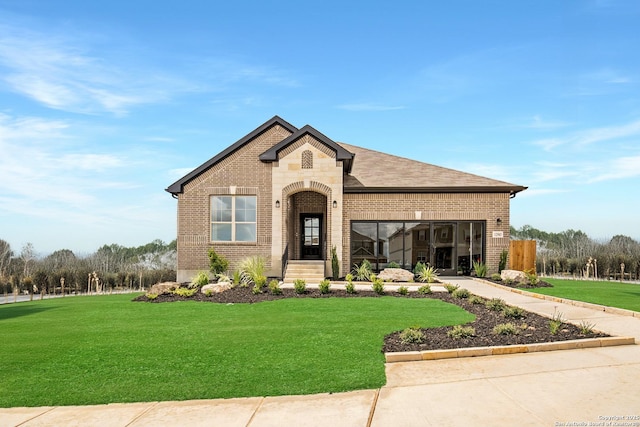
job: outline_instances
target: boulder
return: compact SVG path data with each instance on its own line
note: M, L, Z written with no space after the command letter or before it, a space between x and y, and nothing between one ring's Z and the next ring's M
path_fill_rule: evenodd
M400 268L386 268L376 276L384 281L403 282L407 282L415 278L413 272Z
M207 292L216 293L220 293L225 291L231 289L231 284L228 282L217 282L219 283L215 283L204 285L201 289L201 293L206 294Z
M502 270L501 275L502 280L511 280L515 282L527 282L527 277L525 273L521 271L515 270Z
M157 283L152 286L149 291L149 293L159 295L167 293L171 293L174 290L180 287L180 283L176 282L164 282L160 283Z

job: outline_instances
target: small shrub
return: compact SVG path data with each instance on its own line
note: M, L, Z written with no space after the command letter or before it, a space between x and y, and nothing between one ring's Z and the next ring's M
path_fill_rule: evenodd
M507 285L512 285L514 284L514 280L510 278L505 278L503 282Z
M404 286L400 286L397 291L399 294L403 295L407 295L408 293L408 287Z
M472 304L484 304L485 302L486 301L482 298L478 296L474 295L470 295L470 296L468 299L468 301Z
M473 264L473 268L475 273L477 277L482 278L486 277L487 271L487 267L485 263L474 261Z
M278 280L272 279L269 283L268 287L270 292L274 295L278 295L282 294L282 290L281 288Z
M375 293L379 295L383 295L385 293L384 288L384 283L382 280L378 279L374 279L373 283L372 284L372 289Z
M260 277L264 276L264 272L266 264L266 259L261 256L254 256L243 259L240 263L239 268L241 276L241 280L242 286L247 286L251 284L256 284L256 280L261 280ZM266 278L264 283L266 283Z
M216 253L212 246L208 251L208 256L210 263L210 270L214 275L220 273L227 271L228 267L228 261L222 256Z
M587 322L588 321L584 320L580 323L579 327L581 334L586 335L590 335L594 333L595 324Z
M473 327L467 326L457 325L447 332L448 337L454 339L458 339L467 338L475 336L476 331Z
M192 297L197 291L198 293L198 288L185 288L181 287L176 289L173 292L174 294L183 297Z
M461 288L457 288L459 289L455 289L451 294L454 298L463 299L469 298L470 294L470 293L467 289Z
M525 316L524 315L524 311L523 309L519 307L507 306L502 310L503 314L506 318L516 319L520 319Z
M233 272L232 284L235 286L239 285L241 282L241 272L238 270L237 270Z
M148 300L154 300L158 298L158 294L148 292L147 294L146 292L146 296Z
M329 280L327 279L323 279L319 284L319 290L321 294L326 294L330 293L330 288L331 284Z
M505 301L499 298L493 298L491 299L486 301L485 305L489 310L496 311L503 311L506 306L506 305Z
M256 283L252 289L252 293L255 295L263 293L262 292L262 287L257 285Z
M418 263L415 269L417 278L420 282L427 283L433 283L437 281L438 275L437 270L432 266L428 266L428 267L424 264Z
M397 263L393 261L387 264L387 268L400 268L400 265Z
M491 279L495 281L502 281L502 278L500 274L499 273L495 273L491 275Z
M190 288L196 288L196 289L208 284L209 282L209 278L207 273L203 271L201 271L194 277L189 285Z
M345 286L345 289L348 294L353 294L357 293L354 283L352 281L348 281Z
M294 282L294 288L296 293L298 294L302 294L306 293L306 284L305 280L301 279L295 279Z
M403 344L418 343L422 343L425 338L424 333L418 328L414 327L410 327L403 330L400 334L400 338Z
M520 332L518 328L515 324L511 323L506 323L504 324L500 324L496 325L493 329L493 333L497 335L516 335Z
M451 294L452 293L457 289L460 287L458 285L454 285L449 283L447 283L443 285L447 292Z
M354 263L353 275L357 281L368 281L372 273L372 269L371 265L369 261L365 259L360 265Z
M423 285L418 288L418 293L425 295L427 294L431 294L432 292L431 288L429 284L424 284L426 285Z
M216 277L218 281L219 282L226 282L232 284L232 280L227 274L223 273L219 273L215 275L217 276Z
M337 251L335 246L333 246L331 250L332 273L332 279L337 280L339 276L340 265L339 260L337 255Z
M527 280L529 284L534 286L538 284L540 280L537 275L535 271L536 270L530 269L530 270L523 271L527 278Z
M377 280L377 277L375 273L371 273L369 277L369 281L373 283L374 282ZM381 278L380 280L382 280Z
M563 325L564 321L562 313L556 312L554 312L554 314L552 318L549 322L550 333L555 336L559 331L561 326Z
M211 289L207 289L205 292L205 296L207 297L211 297L213 295L213 291Z
M348 282L352 282L354 278L353 274L349 273L347 275L346 273L345 280Z
M260 289L262 288L266 285L267 281L267 277L263 275L258 275L260 276L255 277L254 282L255 286L259 287Z
M499 264L498 271L500 273L506 268L508 257L508 251L505 249L504 249L501 251Z

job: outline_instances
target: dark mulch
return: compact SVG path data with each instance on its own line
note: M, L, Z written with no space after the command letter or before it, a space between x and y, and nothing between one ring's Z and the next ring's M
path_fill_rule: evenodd
M549 283L542 280L538 281L535 285L528 283L517 282L509 283L499 280L495 280L486 277L482 279L484 280L501 285L513 288L522 289L530 289L546 287L553 287L553 285Z
M466 325L475 328L475 337L456 339L451 338L446 334L453 327L445 327L422 329L426 339L420 344L412 343L406 344L400 340L400 331L387 335L384 340L383 352L415 351L505 345L528 344L609 336L596 331L590 334L582 334L579 327L565 323L555 335L550 333L549 318L525 311L521 319L508 319L500 312L491 311L482 304L472 304L466 299L453 298L449 293L437 292L427 295L411 292L406 295L401 295L396 292L387 292L386 295L401 298L432 298L457 305L476 316L476 320ZM352 298L381 297L372 291L359 291L355 294L349 294L343 290L333 290L328 294L321 294L318 289L308 289L305 294L298 294L292 289L282 289L282 295L274 295L267 291L256 295L247 287L236 287L224 292L207 296L201 293L187 298L171 294L159 295L156 299L150 300L144 295L137 297L134 301L158 303L181 301L199 301L228 304L239 303L255 303L290 298ZM511 322L519 328L518 335L495 335L492 329L498 324Z

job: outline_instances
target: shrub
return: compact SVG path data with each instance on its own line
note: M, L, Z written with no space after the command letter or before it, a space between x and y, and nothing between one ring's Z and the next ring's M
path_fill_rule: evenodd
M457 285L455 285L447 283L443 285L447 292L451 294L452 293L457 289L460 287Z
M421 343L424 341L425 337L424 333L420 329L416 327L411 327L403 330L400 334L400 338L403 344L417 343Z
M261 294L262 292L262 287L258 286L258 284L255 284L253 288L252 287L252 292L254 295Z
M185 288L181 287L176 289L173 292L174 294L183 297L191 297L196 294L197 291L198 293L198 288Z
M468 299L468 301L472 304L484 304L485 302L486 301L482 298L478 296L474 295L470 295Z
M357 293L355 286L352 281L348 281L346 285L345 284L345 289L348 294L353 294Z
M550 333L553 335L557 334L564 322L563 316L562 313L556 312L554 312L554 314L552 318L549 322Z
M264 276L264 273L266 262L265 258L261 256L254 256L243 259L240 263L239 266L242 286L247 286L250 284L256 284L256 279L261 280L259 277Z
M296 293L298 294L302 294L306 293L306 283L304 279L295 279L294 282L294 288Z
M384 282L380 279L374 279L373 283L372 284L372 289L375 293L379 295L383 295L385 293L384 288Z
M421 286L418 288L418 293L425 295L427 294L431 294L432 292L430 285L426 284Z
M482 278L486 277L487 271L487 267L485 263L474 261L473 264L473 268L475 273L477 277Z
M337 280L339 276L340 266L340 265L337 254L336 248L334 245L331 250L332 273L332 279Z
M258 275L254 280L254 284L261 289L262 288L266 285L267 281L267 277L263 275Z
M209 261L210 271L215 274L221 273L227 271L228 267L228 261L222 256L216 253L213 247L209 247L208 254Z
M148 292L147 294L146 292L146 296L148 300L154 300L158 298L158 294Z
M217 276L216 277L218 281L219 282L226 282L232 284L232 280L227 274L223 273L219 273L215 275Z
M404 286L400 286L397 291L399 294L403 295L407 295L408 293L408 287Z
M349 273L345 276L345 280L348 282L354 281L353 280L354 277L353 274Z
M367 281L371 277L372 271L371 265L369 261L365 259L360 265L354 264L353 275L357 281Z
M493 329L493 333L497 335L516 335L520 332L518 328L515 324L511 323L506 323L504 324L500 324L496 325Z
M502 278L500 274L499 273L495 273L491 275L491 279L495 281L502 281Z
M235 270L237 271L234 271L232 281L233 285L236 286L240 284L241 282L241 273L239 270Z
M469 297L470 296L470 292L466 289L462 288L457 288L459 289L455 289L451 294L454 298L463 299L465 299Z
M528 283L531 285L537 285L540 281L535 271L536 270L531 269L529 270L524 271L525 276L526 275Z
M459 339L471 337L475 336L475 329L469 326L465 327L461 325L457 325L447 332L448 337L455 339Z
M190 288L196 288L196 289L208 284L209 282L209 278L207 273L203 271L201 271L194 277L189 285Z
M501 252L500 257L498 271L500 273L506 268L508 257L508 251L504 248Z
M400 265L397 263L393 261L387 264L387 268L400 268Z
M417 278L420 282L427 283L432 283L436 282L438 277L437 270L432 266L428 266L428 267L424 264L418 263L415 269Z
M503 314L506 318L519 319L523 317L524 317L524 311L523 309L519 307L507 306L502 310Z
M213 295L213 291L211 289L207 289L205 292L205 296L210 297Z
M270 292L275 295L279 295L283 293L278 280L272 279L269 283L268 287Z
M326 294L330 293L330 288L331 284L329 280L327 279L323 279L319 284L319 290L321 294Z
M506 306L506 305L505 301L499 298L493 298L491 299L486 301L485 305L489 310L496 311L503 311Z
M507 285L512 285L514 282L514 280L510 278L506 278L505 280L504 278L504 283Z

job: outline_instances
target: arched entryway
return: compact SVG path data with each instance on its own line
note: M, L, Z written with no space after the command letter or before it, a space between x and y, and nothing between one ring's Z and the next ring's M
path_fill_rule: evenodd
M287 238L291 259L304 260L327 260L328 235L327 231L329 228L327 212L328 199L326 195L315 191L300 191L289 196L287 206Z

